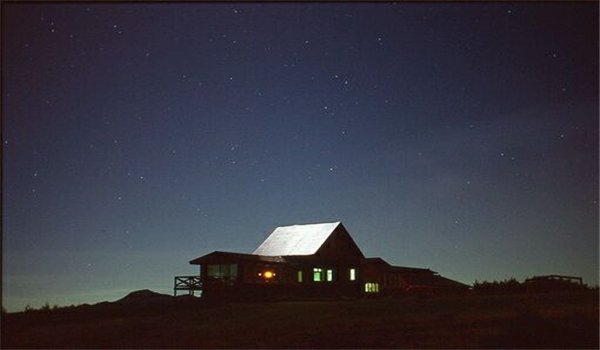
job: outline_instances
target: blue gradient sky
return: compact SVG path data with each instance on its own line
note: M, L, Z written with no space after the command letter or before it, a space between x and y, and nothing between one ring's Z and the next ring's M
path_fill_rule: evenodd
M90 303L120 298L130 291L145 288L170 294L173 276L198 272L187 261L215 250L250 252L278 225L341 220L367 256L380 256L393 264L431 268L462 283L556 273L582 276L589 284L598 284L598 3L318 4L218 4L214 3L156 4L2 4L3 163L3 303L8 310L22 309L25 305Z

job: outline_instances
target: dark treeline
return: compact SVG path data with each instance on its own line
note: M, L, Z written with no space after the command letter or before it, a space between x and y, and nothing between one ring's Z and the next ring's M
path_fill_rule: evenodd
M598 287L593 288L585 284L580 284L572 281L564 280L538 279L540 280L531 279L520 282L513 278L504 280L488 282L488 281L479 282L477 281L473 284L472 291L475 293L484 295L501 294L515 294L538 293L545 293L571 291L586 290L590 290Z

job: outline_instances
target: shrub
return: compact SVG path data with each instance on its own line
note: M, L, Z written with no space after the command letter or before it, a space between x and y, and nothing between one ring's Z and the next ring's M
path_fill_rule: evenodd
M491 295L506 294L517 294L521 293L525 291L523 284L518 282L515 278L511 278L506 280L489 282L487 281L480 282L476 281L473 285L473 291L479 294Z

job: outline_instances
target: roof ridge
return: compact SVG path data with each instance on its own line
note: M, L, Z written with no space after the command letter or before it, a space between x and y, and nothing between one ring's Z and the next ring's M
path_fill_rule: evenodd
M281 226L277 226L276 229L278 228L293 227L301 226L320 225L333 224L337 224L336 226L342 223L340 222L342 221L336 221L332 222L322 222L310 223L300 224L296 224Z

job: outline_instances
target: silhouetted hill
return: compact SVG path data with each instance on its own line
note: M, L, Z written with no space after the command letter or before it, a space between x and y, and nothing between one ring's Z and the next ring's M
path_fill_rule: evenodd
M148 289L145 289L136 291L130 293L124 297L116 301L115 303L129 304L134 303L138 304L141 303L153 303L168 302L172 301L176 298L169 295L157 293Z

